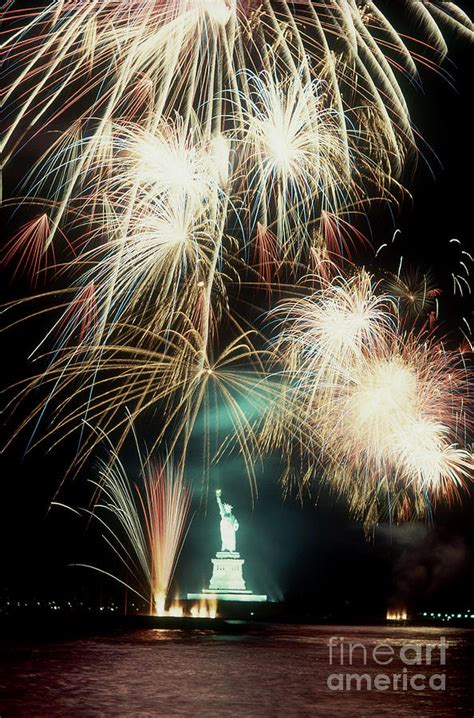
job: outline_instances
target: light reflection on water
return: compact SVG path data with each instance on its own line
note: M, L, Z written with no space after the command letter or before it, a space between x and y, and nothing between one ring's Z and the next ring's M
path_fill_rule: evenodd
M425 717L473 716L470 699L471 674L474 656L474 631L449 628L314 626L268 625L255 628L245 633L228 635L207 630L183 630L155 629L129 632L119 635L5 648L0 653L5 666L1 678L0 715L34 718L65 716L72 718L182 716L212 717L241 716L321 716L340 717L418 716ZM405 666L398 657L402 645L437 643L443 635L447 644L447 666L410 666L409 671L430 674L446 670L447 691L366 691L332 692L326 684L329 675L348 668L329 664L328 642L332 635L365 647L369 654L376 644L386 644L395 650L395 659L390 668L378 666L372 661L365 666L354 664L350 670L370 674L397 672Z

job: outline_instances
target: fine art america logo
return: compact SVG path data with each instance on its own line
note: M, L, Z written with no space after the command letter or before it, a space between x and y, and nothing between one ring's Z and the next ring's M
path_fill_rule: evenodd
M405 643L394 646L386 642L375 645L369 645L347 641L342 637L331 636L328 643L328 660L333 672L328 675L327 686L331 691L430 691L444 691L446 687L446 674L445 670L447 649L446 639L442 636L438 643Z

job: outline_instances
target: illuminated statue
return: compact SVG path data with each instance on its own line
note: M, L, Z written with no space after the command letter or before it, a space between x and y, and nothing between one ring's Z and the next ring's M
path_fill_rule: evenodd
M233 507L229 504L221 502L221 491L219 488L216 492L216 497L221 517L220 525L221 539L222 544L221 551L224 552L236 552L236 533L239 527L238 522L232 512Z
M221 550L216 552L215 557L211 559L212 565L212 574L208 588L203 588L200 593L188 593L187 597L191 600L236 601L263 602L267 601L267 596L262 594L254 594L246 585L243 574L243 565L245 561L236 550L236 533L239 528L239 524L232 512L233 507L229 504L222 501L221 497L222 493L220 489L215 492L220 515Z

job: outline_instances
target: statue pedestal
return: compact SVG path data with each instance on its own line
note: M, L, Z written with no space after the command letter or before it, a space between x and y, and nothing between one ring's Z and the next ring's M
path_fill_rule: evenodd
M186 598L196 600L209 600L214 599L226 601L264 602L268 599L266 595L258 595L247 589L242 570L244 559L240 558L240 553L227 551L217 551L215 558L211 559L213 566L213 573L209 584L209 588L205 588L201 593L188 593Z
M241 559L239 552L231 552L221 551L216 553L216 557L211 559L213 566L213 573L210 581L209 588L210 592L246 591L246 586L242 572L242 567L245 559Z

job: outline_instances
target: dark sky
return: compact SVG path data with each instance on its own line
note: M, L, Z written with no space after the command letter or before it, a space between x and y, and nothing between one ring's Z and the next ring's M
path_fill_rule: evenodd
M344 609L382 611L391 597L415 607L444 605L456 608L473 607L474 510L472 498L466 497L463 505L435 511L434 526L384 527L368 542L361 526L349 518L344 501L328 497L324 490L305 500L303 507L294 496L283 500L278 482L278 460L269 459L259 479L259 498L252 511L250 492L239 463L231 457L212 480L221 483L240 520L239 547L246 560L247 579L254 590L267 592L274 598L285 596L296 605L336 612ZM450 74L455 90L442 78L423 72L423 89L409 90L413 120L425 139L430 170L421 162L411 187L413 203L407 201L395 220L380 209L371 218L374 247L389 241L396 226L401 230L400 251L415 264L432 268L447 297L441 315L448 329L459 324L459 312L470 315L472 307L449 301L449 263L454 261L448 246L449 238L458 237L467 249L473 250L472 217L472 177L473 155L471 106L473 50L464 39L450 38L451 54L443 69ZM90 574L67 566L74 561L104 565L108 557L96 533L71 514L56 509L47 515L47 508L64 474L74 447L66 444L48 455L42 447L25 456L25 434L0 457L2 484L0 523L3 561L1 582L8 591L29 595L94 594L100 582ZM196 591L209 576L210 557L217 547L218 528L216 507L211 503L206 514L195 500L196 513L177 574L179 587ZM38 320L2 335L2 384L6 385L28 372L27 354L48 324ZM24 295L28 289L21 279L12 280L10 268L2 268L0 278L5 300ZM85 504L89 492L82 477L66 487L61 499L72 505ZM22 170L18 163L5 180L7 196ZM2 426L2 438L9 436L11 425ZM393 269L393 258L386 256L387 269ZM370 252L365 258L370 265Z

